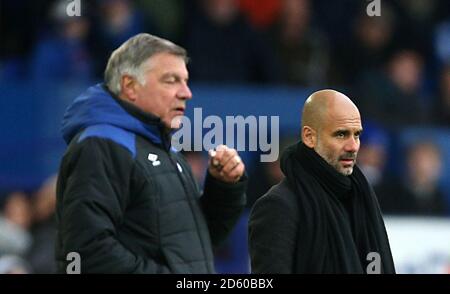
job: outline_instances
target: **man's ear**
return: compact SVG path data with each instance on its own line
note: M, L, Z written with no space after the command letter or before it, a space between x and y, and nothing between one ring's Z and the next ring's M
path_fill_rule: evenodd
M314 148L316 146L317 138L317 134L315 130L308 126L304 126L302 129L302 142L307 146L310 148Z
M121 79L121 96L126 100L132 102L136 101L137 97L137 93L136 89L137 85L137 81L131 76L127 75L123 75Z

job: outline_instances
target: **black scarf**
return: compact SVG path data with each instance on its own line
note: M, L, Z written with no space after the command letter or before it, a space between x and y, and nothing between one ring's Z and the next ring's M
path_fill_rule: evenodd
M312 149L300 142L287 148L281 158L281 168L286 177L288 184L297 196L300 212L299 229L298 233L302 241L298 244L295 263L297 273L366 273L367 266L372 262L373 258L367 260L369 252L377 252L380 256L381 273L395 273L394 265L387 235L376 197L359 168L355 165L352 175L346 176L339 173Z

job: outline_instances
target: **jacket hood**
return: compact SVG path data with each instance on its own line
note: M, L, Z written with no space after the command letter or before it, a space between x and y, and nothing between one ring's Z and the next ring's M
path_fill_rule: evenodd
M75 99L73 103L68 107L64 115L61 129L63 137L67 144L82 130L90 126L101 124L108 124L145 137L154 143L161 144L164 127L159 118L143 112L133 105L114 97L103 84L98 84L89 88L83 93Z

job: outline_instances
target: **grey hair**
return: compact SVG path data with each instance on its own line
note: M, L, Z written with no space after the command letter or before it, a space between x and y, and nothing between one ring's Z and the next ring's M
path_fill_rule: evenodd
M165 39L145 33L141 33L130 38L114 51L112 53L108 61L104 74L105 84L111 92L118 96L121 91L121 77L126 74L132 76L137 79L140 84L144 85L145 81L144 76L145 70L144 66L149 58L156 54L165 52L182 57L187 64L188 60L187 53L185 49Z

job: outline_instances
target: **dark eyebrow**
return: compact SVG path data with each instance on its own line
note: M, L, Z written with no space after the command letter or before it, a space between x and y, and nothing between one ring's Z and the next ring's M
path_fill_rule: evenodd
M335 131L334 130L333 135L344 134L342 135L346 136L350 135L350 131L346 129L339 129ZM362 133L363 129L362 129L355 131L355 134L360 135Z

